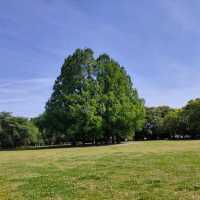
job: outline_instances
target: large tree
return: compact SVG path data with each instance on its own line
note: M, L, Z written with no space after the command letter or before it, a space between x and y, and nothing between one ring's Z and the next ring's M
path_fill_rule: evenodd
M116 139L119 142L121 138L123 139L129 135L134 133L135 131L143 126L144 118L144 109L143 102L138 96L137 90L133 86L131 79L126 72L125 69L107 55L103 53L97 60L98 72L97 76L97 80L101 90L100 94L101 98L102 107L104 107L104 111L102 114L103 122L104 137L108 139L112 137L114 143Z
M77 141L87 142L106 141L112 138L113 142L123 139L142 126L144 117L144 110L143 101L139 98L136 90L133 86L130 78L126 73L125 69L107 55L104 54L95 59L91 49L77 49L74 54L67 57L61 69L61 73L54 84L52 95L46 105L45 118L48 122L48 132L51 132L51 140L54 143L59 143L62 141L71 141L75 143Z

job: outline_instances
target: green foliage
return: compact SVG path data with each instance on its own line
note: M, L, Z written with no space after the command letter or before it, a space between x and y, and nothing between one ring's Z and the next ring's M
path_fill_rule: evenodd
M0 112L0 148L12 148L22 146L32 145L40 143L42 141L39 130L38 129L33 123L26 119L21 117L14 117L9 113L2 112L1 114Z
M196 99L188 102L186 106L181 109L173 109L165 106L163 107L158 107L146 108L146 120L145 125L143 130L137 133L136 138L137 139L183 139L187 138L187 139L191 138L195 139L196 138L200 138L200 121L199 123L200 115L200 99Z
M145 124L143 130L137 133L136 135L136 139L140 139L144 138L149 139L163 139L169 137L165 134L164 123L164 119L173 109L167 106L161 106L157 107L147 107L146 110Z
M200 116L200 99L198 98L193 100L192 100L187 103L187 104L183 109L183 113L185 120L185 121L187 124L187 126L189 134L191 134L193 138L200 137L200 120L199 122Z
M182 109L174 109L174 110L170 112L165 116L163 126L163 127L165 131L167 137L168 135L168 138L174 138L179 136L179 138L183 137L187 134L186 129L186 124L184 120L183 111Z
M125 69L107 55L106 54L100 55L96 60L91 49L77 49L72 56L68 56L63 64L60 75L55 82L50 100L47 102L45 116L46 123L45 130L51 143L57 143L69 141L73 142L80 141L84 142L109 141L112 137L113 142L125 139L128 135L133 134L135 130L139 129L143 126L144 114L144 110L143 101L138 96L136 89L134 89L130 78L126 73Z
M180 109L173 109L168 106L150 107L144 107L144 100L139 98L137 91L134 87L130 77L121 65L104 53L95 59L92 49L77 49L74 53L65 59L61 69L61 73L56 80L53 89L52 95L46 104L46 108L44 113L38 117L30 120L23 118L11 116L9 113L0 113L0 147L13 147L25 145L40 144L64 144L70 142L74 144L78 142L87 143L118 143L123 140L133 138L134 134L136 139L173 139L200 138L200 99L190 100L186 106Z

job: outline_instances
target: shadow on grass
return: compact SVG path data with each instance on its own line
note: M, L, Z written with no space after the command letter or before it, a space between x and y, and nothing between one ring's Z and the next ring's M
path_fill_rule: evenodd
M82 147L80 148L89 147L95 147L110 146L114 145L125 144L129 142L121 142L123 143L119 143L113 144L112 143L106 144L96 144L96 145L88 143L86 144L79 144L75 145L69 144L57 145L53 145L37 146L25 146L21 147L11 148L0 149L0 151L18 151L35 150L42 150L51 149L68 148L75 148Z

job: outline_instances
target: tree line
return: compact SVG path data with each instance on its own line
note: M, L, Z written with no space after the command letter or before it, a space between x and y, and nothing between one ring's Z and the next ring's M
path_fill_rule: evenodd
M42 136L38 129L32 121L25 118L12 116L10 113L5 112L1 112L0 115L0 148L15 148L21 146L37 145L41 145L43 140Z
M147 139L145 140L167 139L199 139L200 137L200 98L198 98L188 102L187 105L182 108L178 109L174 109L167 106L163 106L146 108L145 123L143 128L142 131L137 132L135 136L136 140L142 140Z
M167 106L153 107L145 107L145 101L139 97L138 93L124 67L111 58L106 53L96 57L91 49L77 49L73 54L68 56L64 61L59 75L54 84L52 94L46 104L44 112L38 117L31 119L16 117L4 112L0 113L0 148L14 148L19 146L40 145L70 144L75 145L79 143L84 144L88 143L93 144L98 144L119 143L128 139L142 140L165 139L174 139L199 138L200 134L200 124L198 120L200 116L200 99L190 100L186 106L180 109L174 109Z

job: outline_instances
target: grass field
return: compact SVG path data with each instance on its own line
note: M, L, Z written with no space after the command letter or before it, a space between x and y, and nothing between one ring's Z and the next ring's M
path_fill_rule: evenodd
M72 200L76 199L85 200L113 200L162 200L196 200L200 199L200 141L159 141L155 142L138 142L113 146L99 147L75 148L40 150L16 151L4 151L0 152L0 200Z

